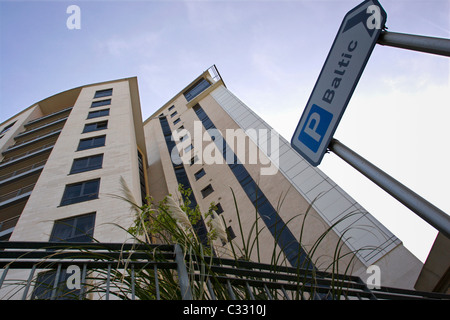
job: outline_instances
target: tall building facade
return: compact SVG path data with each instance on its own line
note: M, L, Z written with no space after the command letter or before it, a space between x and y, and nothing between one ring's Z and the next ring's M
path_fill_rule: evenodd
M292 149L289 143L232 93L227 88L214 65L195 79L145 121L141 117L137 77L88 85L62 92L37 103L1 124L0 150L3 157L0 164L0 236L2 240L19 241L87 241L86 235L102 242L121 242L129 240L129 235L119 227L128 228L135 217L128 203L116 197L123 194L122 179L139 205L148 194L158 202L170 193L180 199L179 185L192 189L190 201L205 213L213 202L227 225L228 234L236 245L242 245L241 230L247 237L257 219L261 231L259 235L260 247L254 258L270 264L274 251L294 266L309 260L319 270L326 269L335 258L337 247L342 258L338 271L344 271L349 265L351 274L367 278L370 265L380 267L382 285L412 289L423 264L402 245L401 241L319 169L312 167ZM200 239L207 230L207 225L200 221L196 227ZM313 246L325 234L318 247ZM314 247L314 256L307 255Z
M121 194L119 180L121 176L136 195L147 192L140 182L140 176L145 174L145 158L146 154L136 78L102 83L69 90L36 103L2 125L1 151L3 156L0 167L1 200L0 204L1 234L2 240L21 241L49 241L66 237L67 225L75 226L70 238L74 241L82 239L84 231L100 241L109 242L125 241L126 235L113 225L128 225L134 220L128 206L113 196Z

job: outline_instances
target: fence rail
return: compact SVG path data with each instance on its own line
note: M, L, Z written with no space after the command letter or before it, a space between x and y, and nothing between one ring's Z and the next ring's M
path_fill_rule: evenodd
M212 257L201 257L190 255L182 251L179 245L129 244L107 243L5 242L0 242L0 266L3 270L0 276L0 299L132 299L196 299L221 300L326 299L450 299L450 295L392 288L369 289L359 277L342 275L296 268ZM75 276L78 276L78 285L69 286Z

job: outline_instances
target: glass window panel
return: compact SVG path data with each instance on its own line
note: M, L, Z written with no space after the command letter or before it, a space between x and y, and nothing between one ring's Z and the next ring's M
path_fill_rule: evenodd
M61 206L89 200L98 198L98 191L99 187L100 179L92 180L70 185L67 185L61 202Z
M91 108L103 106L112 104L111 103L111 99L104 99L106 100L102 100L93 102L92 101Z
M76 185L71 185L67 186L65 194L65 198L73 198L78 197L81 193L82 188L82 184L74 184Z
M103 154L99 155L89 157L89 167L93 168L97 168L102 166L103 156Z
M109 114L109 110L111 109L103 109L105 110L93 111L89 112L87 119L90 119L99 117L108 116Z
M206 174L204 169L202 167L202 169L195 173L195 177L197 181L198 180Z
M55 241L57 242L64 241L71 238L74 226L74 220L72 219L65 219L67 220L57 221L55 222L50 240L51 241Z
M92 181L88 181L84 183L84 188L82 194L84 195L88 195L92 194L97 193L99 184L99 180L94 180Z
M113 89L106 89L104 90L100 90L96 91L96 94L95 92L94 98L98 98L107 96L111 96L112 94Z

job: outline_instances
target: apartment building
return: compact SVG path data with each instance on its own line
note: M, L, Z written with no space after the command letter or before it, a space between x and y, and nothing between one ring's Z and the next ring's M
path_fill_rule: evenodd
M348 265L351 274L366 278L368 269L372 264L380 268L382 285L412 289L423 264L402 245L401 241L319 169L311 166L291 148L290 144L228 89L215 66L201 74L143 122L136 77L87 85L60 93L36 103L1 124L0 150L3 157L0 164L0 236L2 240L19 241L90 241L91 236L101 242L129 242L129 235L119 227L128 228L135 217L128 203L116 197L123 194L121 180L125 181L137 202L141 204L147 194L159 201L169 194L181 199L178 189L179 184L192 190L191 203L205 213L213 202L217 207L217 213L225 220L230 241L242 246L241 230L247 237L257 219L259 231L259 248L254 250L254 260L271 263L274 252L293 266L309 262L311 267L324 271L334 259L337 247L340 255L339 272L346 271ZM206 224L202 220L195 226L200 239L207 230ZM314 248L314 256L306 254Z
M69 225L74 226L69 240L80 241L88 237L93 237L100 241L108 242L125 241L128 236L113 224L129 225L133 218L128 205L113 196L121 194L120 177L126 181L129 188L137 195L146 194L145 183L141 185L140 180L145 181L145 160L146 154L136 77L72 89L48 98L29 107L2 125L1 150L3 156L0 166L1 201L0 206L0 235L2 240L21 241L57 241L63 236L66 240Z

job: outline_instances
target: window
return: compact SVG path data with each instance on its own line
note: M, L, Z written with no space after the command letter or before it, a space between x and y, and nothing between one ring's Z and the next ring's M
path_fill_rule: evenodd
M191 149L192 151L193 145L191 144L185 148L184 151L186 153L190 151Z
M93 102L92 101L91 108L103 106L112 104L111 103L111 99L105 99L107 100L102 100Z
M51 235L49 241L54 242L92 242L95 220L95 213L90 213L82 215L65 219L55 221Z
M99 136L80 140L77 150L78 151L94 148L104 146L106 137L104 134L103 136Z
M174 112L170 115L171 117L172 118L178 114L178 112L176 111Z
M96 111L93 111L89 112L87 119L97 118L98 117L109 116L109 112L110 110L109 108L107 109L100 110Z
M193 99L199 94L209 87L211 85L210 84L206 79L202 78L185 92L183 93L187 101L191 101Z
M67 281L73 273L71 272L67 272L67 269L61 269L59 274L59 278L54 289L57 271L53 270L42 272L38 274L31 298L33 300L48 300L52 299L59 300L78 300L80 295L80 289L69 289L67 286Z
M197 155L195 155L195 156L191 158L190 163L190 165L192 165L198 161L199 159Z
M171 107L170 106L168 110L170 111L174 109L175 107L173 104Z
M146 184L144 168L144 158L140 151L139 150L137 151L138 159L139 179L140 179L141 199L143 204L144 204L148 203L146 197L147 197L146 190Z
M0 134L2 134L8 131L16 122L16 121L6 126L1 130Z
M71 184L66 186L61 202L61 206L92 200L98 198L99 187L100 183L100 179L96 179L77 183Z
M102 97L111 96L112 94L112 89L113 91L112 87L111 89L100 90L96 91L95 96L94 94L94 98L98 98Z
M107 129L107 125L108 121L106 120L104 121L98 122L86 124L83 130L83 133L91 132L96 131Z
M211 194L214 190L211 185L210 183L208 186L201 190L201 193L203 197L204 198Z
M180 118L178 118L172 123L175 125L181 121Z
M55 281L57 273L56 269L39 273L36 280L31 299L47 300L53 298L57 300L65 300L80 299L80 289L68 289L67 285L67 280L73 273L62 267L59 274L59 278L55 287ZM83 215L55 221L49 241L52 242L92 242L95 220L95 212Z
M220 203L218 203L215 205L216 209L215 212L218 214L220 214L224 212L224 211Z
M228 241L230 241L234 239L235 238L236 238L235 232L233 230L231 226L229 226L228 228L227 226L226 232L228 237Z
M195 176L196 180L198 180L206 174L204 169L202 167L202 169L198 171L193 175Z
M103 154L98 154L100 155L96 155L75 159L74 159L70 173L71 174L83 172L102 168L103 156Z

